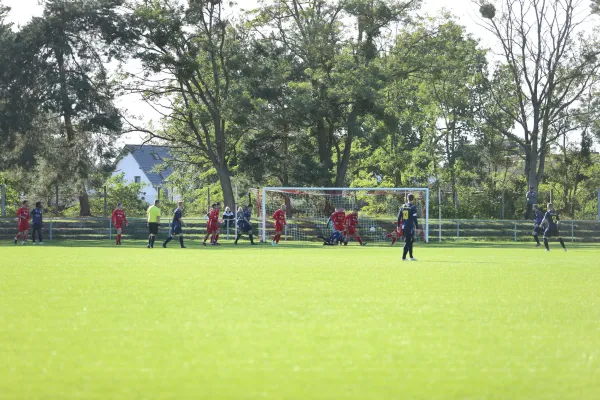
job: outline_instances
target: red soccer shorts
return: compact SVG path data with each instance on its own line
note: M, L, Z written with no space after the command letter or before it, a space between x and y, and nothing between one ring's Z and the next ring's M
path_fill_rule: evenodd
M211 234L217 232L219 229L218 224L214 223L211 223L207 225L207 233Z
M276 221L275 224L275 229L276 233L279 233L283 232L284 228L284 223L281 221Z
M20 232L24 232L29 230L29 224L27 223L19 223L18 227L18 231Z
M347 234L350 235L355 235L357 232L357 228L352 226L348 226L347 229Z

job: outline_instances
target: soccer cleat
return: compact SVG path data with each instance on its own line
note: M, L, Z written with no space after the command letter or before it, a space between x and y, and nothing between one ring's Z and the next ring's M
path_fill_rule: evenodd
M166 244L163 243L162 246L163 248L167 248Z
M185 246L181 246L181 248L188 248ZM165 247L166 247L166 246L165 245Z
M367 244L368 243L363 243L359 246L366 246Z
M26 243L24 240L21 244L21 245L25 245Z
M149 244L147 244L147 248L151 248L151 245Z
M546 252L549 252L551 250L547 249L546 248Z
M536 246L536 248L541 246L541 244L537 243L539 244L536 244L535 248Z
M206 246L207 246L206 242L203 242L203 245Z
M43 245L43 242L39 242L39 245Z
M413 257L411 257L410 260L413 261L417 261L417 259Z
M272 243L272 246L275 246L275 242L273 239L271 243Z
M408 259L404 258L403 257L402 261L408 261Z
M568 249L564 248L564 252L567 252L567 250Z
M36 242L32 242L32 245L36 245Z
M18 241L18 240L16 237L14 240L14 244L17 245Z

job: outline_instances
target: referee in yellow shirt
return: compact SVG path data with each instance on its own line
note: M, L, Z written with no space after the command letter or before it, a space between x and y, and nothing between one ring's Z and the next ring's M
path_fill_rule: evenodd
M161 211L159 207L160 205L160 200L156 199L153 205L148 208L147 213L147 220L149 231L149 239L147 247L149 248L153 248L156 237L158 233L159 223L160 223Z

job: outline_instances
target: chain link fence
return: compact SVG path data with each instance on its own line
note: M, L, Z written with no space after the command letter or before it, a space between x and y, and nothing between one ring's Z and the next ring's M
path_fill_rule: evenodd
M459 220L450 220L432 221L429 226L430 242L491 241L530 241L533 229L533 223L528 221L510 220ZM44 240L106 240L114 238L115 231L110 220L103 218L46 218L43 227ZM600 242L600 222L594 221L560 220L559 227L562 236L565 240L575 242ZM123 239L141 240L148 238L148 228L144 219L130 218L128 226L123 228ZM206 232L206 218L185 218L184 233L187 238L194 240L203 239ZM17 232L17 223L16 218L0 218L0 240L12 240ZM226 240L234 240L236 232L234 220L221 225L221 233L220 238ZM165 238L169 233L169 223L164 221L161 225L159 235ZM385 241L383 231L375 233L382 238L371 238L370 232L363 235L371 241ZM258 220L252 220L253 225L261 237L262 235ZM305 240L315 237L318 232L306 232ZM286 232L290 234L283 240L292 240L291 232ZM390 231L394 225L390 221ZM267 235L271 233L268 228Z

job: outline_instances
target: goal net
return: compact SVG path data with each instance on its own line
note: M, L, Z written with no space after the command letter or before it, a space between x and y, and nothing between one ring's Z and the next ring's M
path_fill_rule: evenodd
M262 241L270 241L274 233L273 213L285 203L287 224L281 240L306 241L318 241L320 236L328 237L332 231L332 226L327 224L329 218L336 208L342 208L349 214L354 208L358 209L359 218L358 233L364 241L385 243L391 240L387 235L395 230L399 210L406 201L406 194L414 193L421 231L417 236L417 241L429 241L429 189L425 188L302 188L267 187L255 191L256 211L259 223L259 233Z

